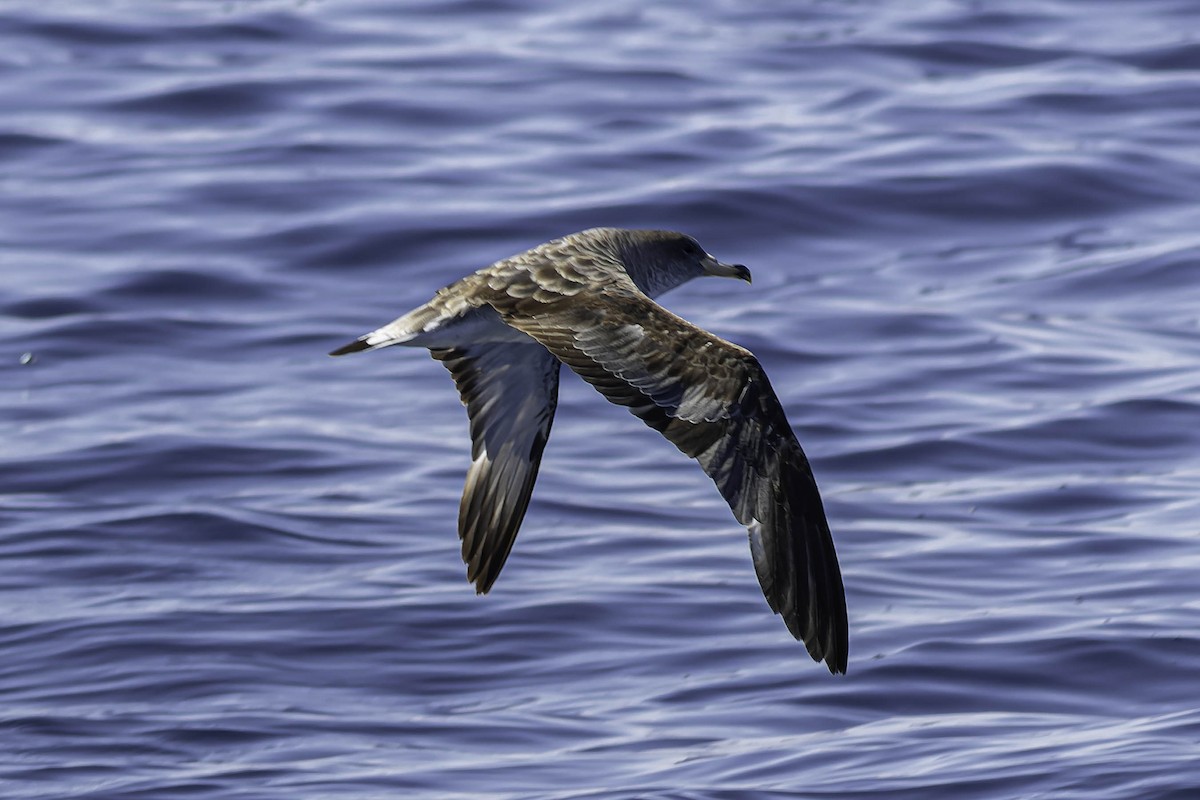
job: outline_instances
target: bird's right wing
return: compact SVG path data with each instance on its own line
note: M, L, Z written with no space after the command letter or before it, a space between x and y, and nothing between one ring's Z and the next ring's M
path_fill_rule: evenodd
M841 573L815 479L766 375L752 354L697 327L666 310L632 287L609 286L603 295L581 295L558 302L497 302L497 308L506 323L531 336L615 404L623 405L698 462L715 483L740 522L748 526L754 566L767 602L817 662L824 660L831 672L845 672L848 650L848 626Z
M459 531L468 580L475 582L478 593L486 593L497 578L509 554L526 512L556 408L560 365L557 359L535 342L523 343L492 343L431 350L432 355L450 370L469 415L473 458L460 504Z

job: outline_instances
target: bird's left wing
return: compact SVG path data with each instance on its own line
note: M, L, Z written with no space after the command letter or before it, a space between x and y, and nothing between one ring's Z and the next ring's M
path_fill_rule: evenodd
M486 593L497 578L509 554L526 511L556 409L560 363L538 343L528 343L492 343L431 350L433 357L441 361L451 372L469 416L473 458L460 504L459 531L468 580L475 582L478 593Z
M532 337L614 403L623 405L695 460L714 481L739 521L749 527L753 562L766 599L796 638L804 641L814 660L824 660L832 672L846 671L848 632L843 583L831 536L811 469L764 371L752 354L703 330L664 309L631 286L609 285L602 294L588 293L550 303L496 299L495 306L506 323Z

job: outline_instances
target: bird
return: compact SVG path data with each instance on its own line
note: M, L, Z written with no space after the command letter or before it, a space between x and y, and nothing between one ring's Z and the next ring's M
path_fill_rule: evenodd
M748 533L753 565L767 603L816 662L824 661L832 674L845 673L848 655L848 624L843 579L815 477L763 368L751 352L686 321L655 302L654 297L695 278L707 275L751 281L749 268L716 260L691 236L674 231L609 228L593 228L558 238L494 263L440 289L429 302L329 353L335 356L396 346L424 347L449 370L468 413L473 455L459 509L458 529L467 576L480 594L489 592L506 562L527 509L556 410L560 367L564 364L611 402L625 407L702 466Z

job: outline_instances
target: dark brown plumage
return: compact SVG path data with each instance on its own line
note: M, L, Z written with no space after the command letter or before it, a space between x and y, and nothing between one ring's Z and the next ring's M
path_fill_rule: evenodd
M427 347L451 372L470 416L474 458L460 507L459 528L468 575L481 593L489 590L505 562L526 510L555 411L560 361L612 402L625 406L701 465L749 532L754 566L767 602L814 657L836 673L847 669L848 629L842 577L812 471L764 371L752 354L695 326L659 306L651 297L703 274L750 279L746 267L719 263L687 236L673 232L594 229L548 243L474 273L438 292L431 302L340 349L334 355L398 344Z

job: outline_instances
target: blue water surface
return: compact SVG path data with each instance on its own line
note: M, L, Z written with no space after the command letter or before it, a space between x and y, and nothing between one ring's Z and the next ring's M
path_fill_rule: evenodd
M1189 0L949 0L562 4L517 0L258 2L59 0L0 5L0 796L31 799L234 798L1071 798L1200 798L1200 6ZM663 299L670 309L754 351L770 374L821 483L845 576L852 634L849 674L837 678L812 662L762 600L742 530L704 474L653 431L570 375L522 537L492 593L479 598L464 578L454 522L469 451L465 417L446 371L419 351L397 349L335 361L324 353L412 307L458 276L553 237L595 225L684 229L720 258L752 267L754 286L698 280Z

